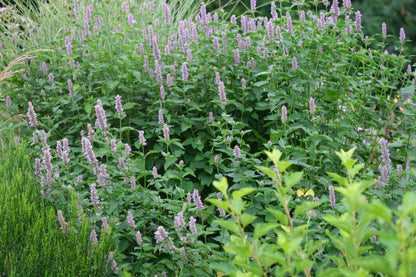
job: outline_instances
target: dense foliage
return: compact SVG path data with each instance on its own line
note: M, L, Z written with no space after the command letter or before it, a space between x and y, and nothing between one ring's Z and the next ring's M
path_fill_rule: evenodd
M403 54L406 48L405 29L400 30L397 52L386 52L386 39L394 35L384 32L371 37L364 36L361 29L361 13L353 9L349 0L338 6L337 1L280 2L271 4L271 15L257 18L255 1L251 1L250 11L238 18L223 11L208 12L203 2L196 17L184 19L175 24L167 4L109 1L76 2L59 7L66 15L63 27L48 40L32 21L28 34L23 32L24 51L42 49L22 67L25 73L17 73L0 86L6 115L11 117L1 129L17 128L27 136L35 153L33 163L42 196L56 204L70 203L73 198L81 204L90 224L99 229L112 228L116 233L118 271L144 275L164 274L184 276L212 276L219 271L239 277L244 272L256 275L312 275L380 272L390 275L400 269L404 276L411 271L415 259L403 260L414 246L412 241L414 208L407 206L415 196L406 192L414 189L414 178L411 168L414 164L415 150L414 71L409 61ZM403 230L394 225L399 222L409 225L406 235L398 236ZM2 54L7 61L16 53L3 47ZM370 260L383 265L383 255L390 255L384 267L371 266ZM379 233L372 228L391 235L378 242L375 238ZM41 6L52 15L56 6ZM264 149L272 161L265 160ZM339 149L356 149L347 152ZM402 210L396 209L403 202Z

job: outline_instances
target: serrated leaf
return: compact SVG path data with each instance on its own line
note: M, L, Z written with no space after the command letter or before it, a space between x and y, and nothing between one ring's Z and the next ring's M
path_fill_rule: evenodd
M234 233L239 234L240 232L239 228L235 222L234 224L234 222L221 219L217 219L219 220L214 220L214 222L230 231Z
M228 202L225 200L211 199L207 199L208 202L226 211L228 210L229 206Z
M282 154L281 151L277 149L273 149L272 152L266 151L265 150L266 155L270 158L272 162L276 165L278 161L279 161Z
M355 175L364 167L365 163L359 163L361 164L354 165L352 169L351 170L351 175L353 179Z
M337 182L342 185L346 187L348 187L348 183L347 179L337 174L338 173L327 172L327 174L331 177Z
M244 201L240 198L236 199L233 199L232 202L232 207L231 207L237 215L241 215L242 212L244 208Z
M298 182L300 181L303 175L303 172L301 171L299 172L294 172L289 174L284 177L285 181L285 183L286 187L291 188Z
M244 213L242 216L241 214L240 221L243 227L245 227L257 218L256 216L251 215L247 213Z
M277 161L277 166L279 170L280 173L282 173L289 167L293 164L293 163L285 161L279 161L278 163Z
M253 235L253 240L259 239L270 231L279 227L279 224L275 223L262 223L264 224L259 224L255 225L255 227Z
M246 195L256 190L257 189L253 188L249 187L250 188L245 188L238 190L232 192L232 198L235 200L241 198Z
M286 215L282 211L273 209L271 208L266 208L268 212L272 215L280 222L284 225L288 225L288 219Z
M255 165L255 167L268 176L273 180L275 180L277 177L276 172L269 168L268 167Z
M221 192L224 196L228 196L227 189L228 191L228 183L226 177L224 177L219 181L213 181L213 184L216 189Z

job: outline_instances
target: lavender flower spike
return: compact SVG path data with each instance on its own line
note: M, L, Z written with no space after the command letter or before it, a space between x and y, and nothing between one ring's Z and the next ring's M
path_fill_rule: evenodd
M141 232L139 230L136 234L136 240L139 245L141 245L143 243L142 236Z
M250 0L250 2L251 10L254 11L256 10L256 0Z
M96 188L96 183L95 185L94 183L90 185L91 194L90 197L92 203L95 207L99 205L99 199Z
M37 127L38 125L37 119L36 118L36 114L34 110L33 106L31 102L28 102L29 107L28 110L27 115L29 119L29 124L33 127Z
M403 44L406 37L405 34L404 28L400 28L400 36L399 40L400 38L400 43Z
M160 243L164 241L168 238L169 233L165 230L163 226L159 226L157 229L157 231L153 234L155 235L156 243Z
M335 206L336 201L335 197L335 193L334 188L333 186L329 186L329 192L330 204L333 209Z
M61 210L58 210L57 214L58 216L58 220L60 224L61 228L61 229L65 235L68 235L67 229L67 225L68 225L63 216L63 214Z
M6 107L9 108L10 108L12 103L11 100L10 96L6 96Z
M386 24L384 21L382 24L382 33L384 40L386 38L387 34Z
M102 129L106 129L107 128L107 124L106 119L105 112L104 110L100 99L97 100L97 106L96 104L95 108L97 119L97 123L98 127Z
M219 92L220 100L222 101L222 105L226 106L225 105L227 104L226 99L226 94L224 86L224 82L220 81L219 84Z
M196 205L198 209L203 209L204 207L199 194L198 190L194 189L193 194L192 193L193 200Z
M195 222L196 224L196 220L192 215L189 220L189 226L192 234L195 235L197 234L197 230L196 226Z
M315 112L315 103L313 98L311 96L309 103L310 113L313 115Z
M96 231L93 229L91 232L90 237L90 241L93 247L94 248L95 248L98 242Z
M136 227L133 216L131 212L132 211L128 211L127 220L129 224L130 227L135 228L136 228Z
M123 111L124 110L121 103L121 96L119 95L118 94L115 98L115 107L116 111L120 114L118 115L121 116L121 114Z
M390 165L391 161L389 157L389 152L387 148L387 145L388 141L386 139L382 138L380 140L380 144L382 156L382 160L385 166L386 165Z
M159 109L158 114L158 124L164 124L164 120L163 111L162 109Z
M169 140L170 138L169 133L169 129L167 124L165 124L164 123L163 128L164 139Z
M139 139L140 145L141 143L144 147L147 143L146 144L146 140L144 136L144 131L140 130L141 131L138 131L139 135Z
M284 124L287 120L287 109L285 105L282 107L282 121Z
M292 60L292 68L294 73L297 71L298 65L297 59L295 55Z

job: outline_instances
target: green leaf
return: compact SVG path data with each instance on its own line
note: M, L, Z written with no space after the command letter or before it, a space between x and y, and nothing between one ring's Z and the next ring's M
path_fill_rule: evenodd
M270 158L275 165L276 165L278 161L279 161L282 154L278 149L273 149L272 152L266 151L265 150L266 155Z
M361 164L354 165L352 169L351 170L351 175L353 179L355 175L364 167L365 163L359 163Z
M87 114L91 114L92 109L93 105L93 103L87 102L85 102L84 105L84 109Z
M241 198L246 195L256 190L256 188L248 187L249 188L245 188L238 190L232 192L232 198L235 200Z
M279 224L275 223L265 223L261 224L256 224L255 227L253 236L253 240L254 240L258 239L263 236L270 231L279 227Z
M141 73L138 71L133 71L133 75L135 76L137 81L140 81L141 79Z
M351 169L353 165L353 164L357 161L352 159L352 156L356 148L356 147L353 148L349 150L350 151L344 152L341 148L341 152L335 152L337 155L341 160L343 165L347 167L347 169Z
M229 206L228 202L224 200L212 199L207 199L207 201L216 206L217 207L218 207L226 211L228 211Z
M228 196L227 189L228 191L228 183L226 177L224 177L220 180L222 181L213 181L213 184L216 189L221 192L224 196Z
M234 233L239 234L240 232L238 225L234 222L221 219L217 219L219 220L214 220L214 222L230 231Z
M243 227L245 227L257 218L256 216L251 215L247 213L245 213L240 217L240 221Z
M277 179L276 172L269 168L268 167L255 165L256 168L267 175L268 176L273 180Z
M392 217L392 213L390 209L379 200L375 200L375 201L365 207L366 211L367 211L370 213L371 213L379 218L381 218L385 221L389 223Z
M269 213L273 215L276 219L284 225L288 225L288 219L286 215L286 214L279 210L277 210L270 208L266 208Z
M123 104L123 106L124 110L128 110L134 108L135 106L139 106L139 104L131 102L130 102Z
M261 81L254 83L255 88L256 87L260 87L266 84L270 83L270 81L268 80L264 81Z
M395 274L394 272L389 265L389 263L387 263L383 257L375 254L372 255L363 257L360 257L360 260L358 261L358 265L363 268L370 271L380 273L386 274L388 276L394 276Z
M279 161L278 163L277 161L277 166L279 170L280 173L282 173L289 167L293 164L293 163L285 161Z
M331 177L337 182L342 185L346 187L348 187L348 183L347 179L337 174L338 173L327 172L327 174Z
M285 181L285 183L286 187L290 188L294 186L294 185L300 181L303 175L303 172L299 171L301 172L294 172L289 174L284 177Z
M320 205L321 203L314 202L310 201L303 201L300 205L295 208L294 216L296 217L302 214L305 214L307 211L312 209Z
M231 207L237 215L241 215L242 212L244 208L244 201L240 198L236 199L233 199L232 202L232 207Z
M406 213L410 213L415 211L416 209L416 193L412 192L406 192L406 193L403 199L402 206L402 210Z

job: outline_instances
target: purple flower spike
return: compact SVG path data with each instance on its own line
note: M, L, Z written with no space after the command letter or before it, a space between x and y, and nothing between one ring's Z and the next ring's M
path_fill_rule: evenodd
M240 158L241 156L240 149L237 145L234 147L233 154L236 158Z
M254 12L256 9L256 0L250 0L250 6L252 11Z
M335 193L334 188L333 186L329 186L329 192L330 204L333 209L335 206L336 201L335 197Z
M28 109L27 116L29 119L29 124L33 127L37 127L38 125L37 119L36 118L36 114L34 110L33 106L31 102L28 102L29 107Z
M163 111L162 109L159 109L158 114L158 124L164 124L164 120Z
M168 140L170 139L169 132L170 131L166 123L165 125L164 123L163 128L164 139Z
M382 138L380 140L380 144L382 156L382 161L384 164L385 165L390 165L391 161L389 157L389 152L387 148L387 145L388 141L386 139Z
M90 192L91 190L90 198L92 203L95 207L99 205L99 199L96 188L96 183L95 185L94 183L90 185Z
M282 122L285 123L286 123L287 119L287 109L285 105L282 107Z
M128 211L127 220L129 224L130 227L135 228L136 228L135 222L132 214L131 211Z
M115 98L115 107L116 111L120 114L118 115L121 116L121 114L124 110L121 103L121 96L119 95L118 94Z
M220 81L219 84L219 95L221 102L222 100L222 105L224 105L224 107L227 103L226 100L226 95L224 86L224 82Z
M386 24L384 21L382 24L382 33L384 40L386 38L387 34Z
M170 10L169 6L165 3L163 3L162 6L164 13L165 17L165 21L164 21L166 25L170 24Z
M361 15L360 11L357 11L356 14L356 19L355 23L356 29L358 32L361 32Z
M140 144L144 145L143 146L147 145L146 140L144 137L144 131L138 131L139 135L139 140Z
M183 63L181 68L182 74L182 78L183 82L187 82L188 80L188 71L187 64L185 63Z
M315 112L315 103L313 98L311 96L309 103L310 113L313 115Z
M184 213L180 212L174 217L174 225L176 228L174 229L178 232L180 232L182 227L185 227L186 225L184 219L183 214Z
M157 168L154 166L152 169L152 173L154 178L156 179L158 175Z
M10 108L12 103L11 100L10 96L6 96L6 107L9 108Z
M168 239L168 237L169 233L165 230L163 226L159 226L154 234L155 235L156 243L160 243L163 242Z
M96 125L97 126L102 129L106 129L107 128L107 124L106 119L105 112L104 110L100 99L97 100L97 104L95 107L96 114L97 118Z
M198 209L203 209L204 207L199 194L198 190L194 189L193 194L192 193L193 200L196 205Z
M141 232L139 230L136 235L136 240L139 245L141 245L143 243L142 236Z
M405 34L404 28L400 28L400 36L399 40L400 38L400 43L403 44L406 37Z
M74 98L73 85L71 79L69 79L67 80L69 93L71 98Z
M61 210L58 210L57 214L58 216L58 220L60 224L62 232L66 235L68 235L67 229L67 225L68 225L63 216L63 214Z
M294 74L297 70L298 66L297 58L294 56L292 60L292 67Z
M189 220L189 226L192 234L195 235L197 234L197 230L196 226L195 222L196 224L196 220L192 215Z
M102 223L101 227L104 228L105 232L106 230L107 232L109 227L107 217L102 217L101 219Z

